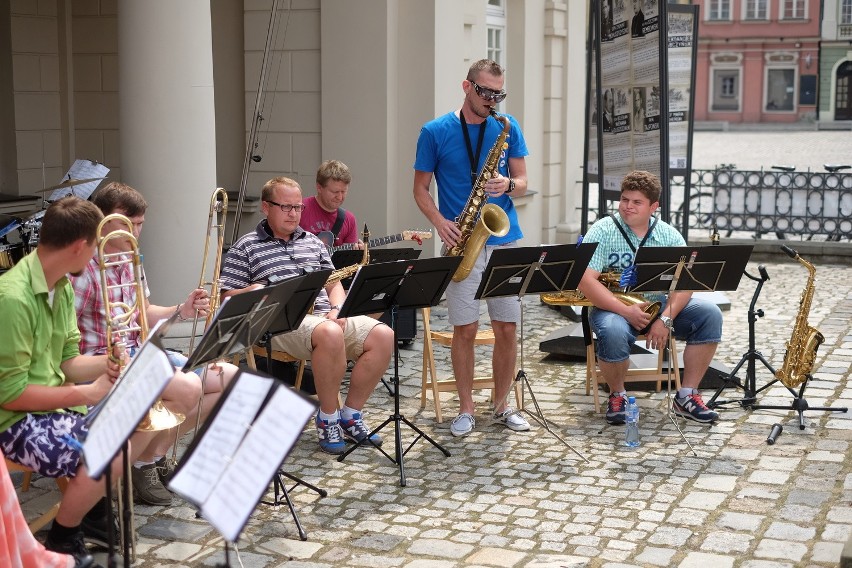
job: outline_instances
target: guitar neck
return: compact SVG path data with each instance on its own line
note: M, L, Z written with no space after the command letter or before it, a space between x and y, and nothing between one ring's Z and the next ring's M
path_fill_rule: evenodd
M368 248L394 243L403 240L403 234L397 234L395 235L391 235L368 240ZM351 250L355 248L356 243L346 243L332 248L332 253L341 250Z

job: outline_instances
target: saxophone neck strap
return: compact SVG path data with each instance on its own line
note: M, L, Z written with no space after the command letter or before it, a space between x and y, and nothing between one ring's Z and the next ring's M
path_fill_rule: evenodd
M462 109L459 113L461 127L467 150L470 164L471 180L471 185L474 185L478 175L478 166L484 139L487 119L481 123L480 127L475 156L472 146L467 124Z
M654 217L645 235L639 243L638 247L634 247L627 233L617 218L613 216L613 220L616 226L621 233L634 255L637 251L640 248L644 245L652 233L658 219Z

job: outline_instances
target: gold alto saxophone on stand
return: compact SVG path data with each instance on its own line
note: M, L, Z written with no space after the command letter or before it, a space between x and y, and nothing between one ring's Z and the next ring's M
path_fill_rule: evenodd
M455 283L467 279L481 250L490 236L506 236L511 226L506 212L496 204L488 203L484 185L489 179L496 177L501 154L505 148L510 128L510 121L505 117L499 115L491 108L491 116L503 124L503 129L488 154L482 169L477 178L465 207L455 221L462 234L454 246L445 248L443 256L464 256L452 279Z
M823 334L808 324L807 318L809 314L815 288L815 266L800 257L797 252L785 245L781 248L787 254L802 264L809 271L809 276L801 297L799 309L794 325L790 341L787 342L785 355L782 367L776 373L776 378L785 386L789 388L797 388L811 376L818 348L825 340Z
M120 214L112 214L105 217L100 223L97 230L98 240L97 244L102 295L106 321L106 340L108 357L114 361L114 346L125 344L127 336L133 332L139 332L140 343L146 340L149 328L147 324L141 260L137 241L134 235L132 222L125 216ZM137 431L155 431L166 430L182 423L185 418L182 414L173 413L159 399L137 427ZM136 539L133 524L133 499L125 505L121 498L122 492L118 491L119 521L122 528L120 535L124 539L124 506L128 507L130 522L130 536L131 562L136 560ZM107 276L107 269L130 265L133 271L133 281L129 283L110 285ZM111 253L104 252L106 245L114 240L126 241L130 250ZM103 227L114 219L120 221L126 228L112 231L102 236ZM125 302L122 297L121 289L131 288L135 297L132 303ZM126 474L121 483L130 483L126 477L132 470L132 463L125 463Z

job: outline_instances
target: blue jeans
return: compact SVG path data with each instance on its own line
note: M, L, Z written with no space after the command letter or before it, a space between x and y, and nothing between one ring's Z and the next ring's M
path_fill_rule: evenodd
M589 314L590 325L597 337L597 355L600 360L611 363L621 362L629 358L631 347L635 343L638 332L621 316L615 313L591 307ZM687 345L692 344L717 343L721 342L722 314L717 305L709 301L693 297L674 320L673 333L678 340L686 340Z

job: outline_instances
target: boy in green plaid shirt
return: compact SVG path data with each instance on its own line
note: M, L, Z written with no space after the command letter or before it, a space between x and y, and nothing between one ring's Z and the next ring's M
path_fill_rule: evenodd
M624 380L629 364L630 350L641 330L649 327L645 333L647 346L657 349L664 348L670 333L687 344L683 352L684 368L681 388L675 397L674 412L682 417L702 423L712 423L719 415L706 407L697 389L711 362L721 338L722 318L721 311L714 303L693 297L691 292L681 292L660 299L663 303L659 318L652 322L652 317L643 311L644 304L625 305L597 278L605 271L621 273L632 268L637 250L644 246L685 246L685 241L676 229L653 216L659 206L661 184L658 177L646 171L633 171L625 176L621 186L621 195L617 213L596 222L582 241L599 243L578 288L594 305L589 314L590 324L597 338L597 354L600 370L610 389L606 419L611 424L625 424L627 397Z

